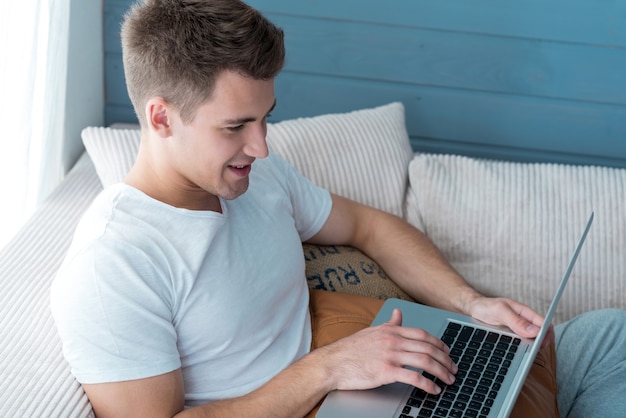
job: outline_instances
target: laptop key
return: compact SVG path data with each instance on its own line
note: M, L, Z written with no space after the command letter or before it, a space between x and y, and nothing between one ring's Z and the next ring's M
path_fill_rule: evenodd
M469 403L469 407L473 409L480 409L482 407L482 403L480 402L472 401Z
M468 342L468 347L475 349L480 349L481 347L481 343L478 341L472 341Z
M474 364L472 365L471 366L471 370L479 372L482 372L485 368L486 367L480 364ZM489 371L489 364L488 366L487 365Z
M464 326L461 331L457 337L458 341L465 342L465 343L469 341L474 329L468 326Z
M485 403L484 402L486 398L486 395L478 393L475 393L472 398L474 400L481 403Z
M468 417L473 418L477 417L479 412L477 410L473 409L467 409L465 412L465 416Z
M476 329L471 339L474 341L480 340L482 341L487 332L485 330L481 329Z
M462 410L465 409L465 408L467 404L463 402L459 401L456 401L454 404L454 408Z
M478 393L487 394L489 392L489 388L485 386L482 385L478 385L476 389L477 394Z
M443 408L447 411L452 406L452 402L444 399L442 399L439 404L439 407Z
M476 364L483 364L483 365L488 363L488 358L480 356L477 356L475 360Z
M481 374L475 371L469 371L468 376L469 377L475 379L479 379L481 376ZM486 371L485 373L487 373ZM458 373L457 374L458 376Z
M422 406L424 408L430 409L434 409L436 406L437 404L438 403L430 400L428 400L424 402Z
M437 408L434 412L435 416L438 417L443 417L447 416L448 412L448 409L444 408Z
M414 388L412 392L412 397L418 399L424 399L426 395L427 391L426 393L424 390L418 388Z
M418 416L421 417L431 417L433 413L433 411L429 409L422 408L419 412Z
M465 385L461 387L461 392L462 394L471 395L474 391L474 389L472 387Z
M470 397L468 394L459 394L457 398L457 400L462 402L467 403L469 402L471 398Z
M454 338L450 336L446 335L445 335L440 339L449 347L451 347L453 342L454 342Z
M460 370L466 370L470 369L471 365L467 362L459 362L457 365Z
M456 395L454 392L449 391L445 391L442 395L442 399L449 401L451 401L455 399Z
M421 400L413 398L409 398L405 404L411 407L416 407L416 408L420 406L422 402Z

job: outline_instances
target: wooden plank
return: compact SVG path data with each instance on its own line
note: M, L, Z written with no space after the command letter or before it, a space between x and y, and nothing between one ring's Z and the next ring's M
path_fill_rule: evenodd
M417 152L444 154L454 154L477 158L484 158L496 160L523 162L556 163L582 165L593 165L626 168L626 159L615 156L615 158L607 157L599 157L586 155L572 154L565 152L552 152L543 150L541 151L525 149L520 147L514 148L489 145L467 144L438 140L434 140L427 138L411 137L411 146Z
M121 54L121 46L120 33L123 16L133 2L128 0L108 0L104 2L104 47L105 53L111 52Z
M626 49L621 49L552 42L466 34L347 22L322 22L315 19L281 16L277 21L286 31L287 62L286 70L300 72L396 82L486 91L498 93L548 97L559 99L593 101L604 103L626 104Z
M399 101L405 104L407 129L411 137L445 142L451 144L458 143L459 152L466 154L468 149L486 147L519 149L524 148L537 155L561 154L570 155L587 156L598 159L614 159L616 155L626 157L626 106L614 106L575 102L548 100L435 88L430 87L368 82L284 73L278 77L276 84L277 107L274 111L272 121L319 114L342 112Z
M131 104L126 88L124 71L121 53L117 54L110 53L105 55L105 87L107 104L121 105L130 106Z
M378 23L388 25L471 33L477 33L542 40L548 40L619 47L626 47L626 0L526 0L522 1L502 0L451 0L443 1L421 0L395 0L382 3L378 0L309 0L305 1L283 0L248 0L249 4L270 16L282 15L301 16L338 21Z
M132 123L137 124L138 122L132 106L123 106L119 105L107 104L105 108L105 126L108 126L114 123Z

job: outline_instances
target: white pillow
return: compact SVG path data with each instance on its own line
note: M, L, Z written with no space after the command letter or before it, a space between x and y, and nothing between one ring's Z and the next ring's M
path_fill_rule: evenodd
M448 155L421 155L415 157L409 167L410 187L407 199L407 219L426 233L441 250L454 267L474 286L483 292L497 296L509 296L528 304L540 313L545 313L591 211L595 212L594 223L573 271L556 316L556 322L560 322L584 311L606 307L626 307L626 214L623 208L626 197L626 170L588 166L500 162Z
M405 125L404 108L401 103L393 103L384 106L341 114L332 114L309 118L290 120L268 125L267 139L270 150L282 156L313 181L331 191L401 216L408 179L408 166L412 153ZM132 166L139 146L140 132L135 129L118 129L99 127L87 127L82 132L83 141L104 187L122 181Z
M100 127L87 127L82 132L81 136L87 152L94 164L97 173L104 187L120 182L124 179L134 163L138 151L140 140L140 129L123 129Z
M403 216L403 206L408 180L408 166L413 154L406 129L404 108L401 103L397 102L375 108L359 110L348 113L330 114L314 117L290 120L268 125L267 139L269 148L282 156L292 164L304 175L317 184L335 193L400 216Z

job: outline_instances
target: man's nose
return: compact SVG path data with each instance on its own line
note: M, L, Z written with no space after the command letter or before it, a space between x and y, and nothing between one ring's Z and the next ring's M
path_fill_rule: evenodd
M268 156L269 152L266 140L266 136L267 132L265 126L256 126L250 130L250 135L246 139L245 145L243 150L245 154L257 158L264 158Z

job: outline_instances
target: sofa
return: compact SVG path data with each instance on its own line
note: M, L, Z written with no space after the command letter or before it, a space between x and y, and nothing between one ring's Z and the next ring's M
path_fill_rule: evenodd
M587 310L609 307L626 308L626 217L622 206L626 199L626 169L556 164L510 162L450 155L415 153L409 145L403 103L396 102L346 113L288 120L267 125L269 151L278 153L316 183L336 193L398 215L426 233L459 272L482 293L513 297L544 313L591 211L596 219L574 269L555 318L557 324ZM139 142L139 132L134 126L86 127L81 136L86 150L62 183L0 254L0 417L93 417L91 406L62 356L62 348L49 307L49 287L68 247L79 217L104 186L121 181L133 162ZM342 246L317 246L304 244L303 249L310 288L369 295L380 298L396 297L410 299L372 259L354 248Z

